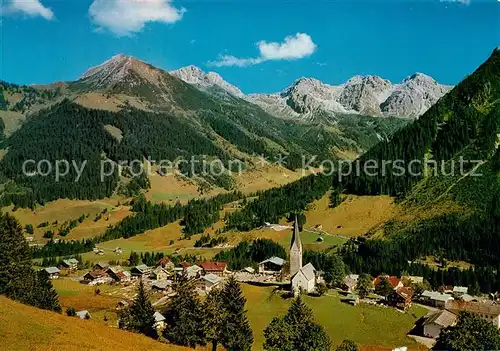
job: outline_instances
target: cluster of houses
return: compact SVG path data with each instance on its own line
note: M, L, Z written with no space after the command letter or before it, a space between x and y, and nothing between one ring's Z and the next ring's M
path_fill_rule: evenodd
M459 312L463 311L467 311L476 315L492 323L498 328L500 328L500 306L493 300L481 301L477 298L468 294L468 288L461 286L445 286L436 291L426 290L416 297L411 286L404 286L404 282L409 282L409 285L423 283L423 277L409 276L402 279L397 277L384 275L377 277L373 280L373 291L384 280L390 284L393 290L386 298L384 302L388 305L404 310L411 307L412 301L432 307L433 311L429 312L422 320L420 324L420 331L421 335L428 338L437 339L442 329L454 325L457 321ZM349 293L346 297L346 302L354 305L359 303L359 298L355 293L355 289L359 276L355 274L350 274L345 277L344 282L344 289Z
M74 258L69 258L71 259L66 259L62 261L59 267L48 267L44 269L44 271L48 276L51 279L58 279L62 270L69 272L77 270L78 268L79 261L78 260Z
M378 285L385 281L392 287L392 291L389 295L385 297L385 303L390 306L403 310L405 310L411 307L414 294L413 290L410 287L404 286L402 279L394 276L385 275L381 275L372 280L372 289L375 291ZM346 298L346 302L355 305L359 302L359 298L355 293L356 286L360 275L354 274L349 274L344 279L343 289L349 293ZM406 278L412 283L418 283L423 282L423 278L411 276Z
M482 300L468 294L468 287L454 286L456 287L443 287L442 292L428 291L424 291L419 298L420 302L430 305L439 309L438 311L432 312L425 316L422 324L423 328L422 332L423 336L435 339L439 336L441 330L457 323L458 315L461 311L466 311L482 318L493 324L496 328L500 328L500 306L495 301L489 300Z

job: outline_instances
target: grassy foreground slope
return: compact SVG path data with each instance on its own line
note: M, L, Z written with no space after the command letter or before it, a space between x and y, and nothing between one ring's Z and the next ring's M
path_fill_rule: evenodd
M146 337L136 334L105 326L91 320L82 320L38 309L15 302L3 296L0 296L0 339L2 343L0 349L11 350L91 350L158 350L177 351L188 350L187 348L171 345L162 344Z

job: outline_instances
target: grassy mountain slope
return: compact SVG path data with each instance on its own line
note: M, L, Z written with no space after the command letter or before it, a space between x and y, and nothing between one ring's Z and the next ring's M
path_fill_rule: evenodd
M31 350L126 350L132 351L149 349L175 351L188 350L184 347L163 344L138 334L127 332L119 329L107 327L91 320L81 320L75 317L69 317L18 303L0 295L0 338L2 342L1 348L12 351Z

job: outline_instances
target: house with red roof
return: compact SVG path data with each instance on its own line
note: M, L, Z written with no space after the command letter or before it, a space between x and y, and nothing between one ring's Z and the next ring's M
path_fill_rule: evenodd
M167 270L174 270L175 266L173 262L167 257L164 257L158 261L157 266L163 268Z
M203 270L205 274L210 274L210 273L214 274L218 276L224 276L227 272L227 263L225 262L218 262L211 261L207 262L204 262L199 265Z
M393 276L384 275L380 275L373 281L373 285L375 289L377 285L381 283L382 280L386 280L390 283L394 290L404 286L400 278Z

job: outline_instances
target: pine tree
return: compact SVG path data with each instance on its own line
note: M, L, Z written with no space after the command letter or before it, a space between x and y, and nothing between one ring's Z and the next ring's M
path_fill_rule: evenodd
M187 281L186 277L179 278L174 287L176 294L170 301L164 313L167 326L163 334L166 339L175 344L183 346L195 347L197 345L205 345L205 338L203 330L203 314L202 307L197 294L193 286L192 282Z
M47 274L43 271L38 271L35 276L36 281L36 285L35 289L36 293L36 301L34 301L34 306L44 309L51 310L61 313L62 309L59 303L58 295L53 286Z
M366 274L361 274L358 279L355 289L358 293L361 298L364 298L368 296L370 292L372 284L372 281L370 277Z
M234 277L230 277L221 292L221 299L225 312L225 318L222 330L222 336L221 343L227 350L234 351L246 351L250 350L253 343L253 334L248 320L246 314L245 306L246 300L241 289L241 287Z
M203 305L203 329L206 339L212 343L212 350L215 351L217 350L218 343L222 340L222 334L223 326L225 322L226 314L222 301L220 291L216 289L211 291L207 297Z
M154 327L155 321L154 314L155 312L148 295L145 290L143 281L140 280L136 296L131 307L121 314L119 324L120 328L137 332L153 338L157 338L157 333Z
M264 331L265 338L264 349L270 351L289 351L293 350L302 351L329 351L331 348L331 340L323 327L314 322L312 310L305 304L299 295L293 302L285 316L274 318L270 324Z
M53 288L52 284L46 275L44 271L36 272L31 267L29 248L22 234L22 230L16 219L8 214L0 214L0 293L20 302L34 306L39 308L61 312L57 294Z

